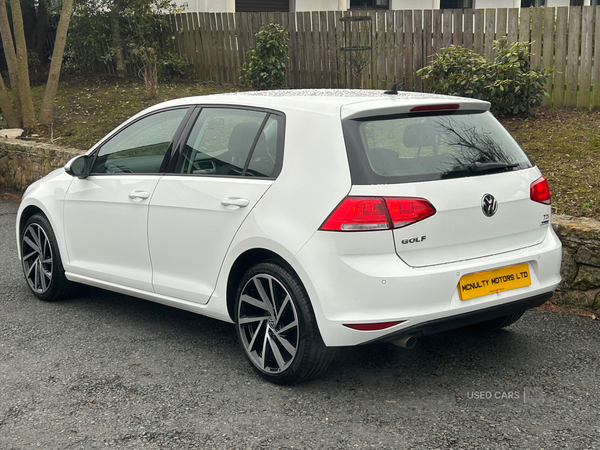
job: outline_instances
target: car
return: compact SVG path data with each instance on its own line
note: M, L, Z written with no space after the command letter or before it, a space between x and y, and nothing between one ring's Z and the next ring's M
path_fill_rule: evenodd
M254 369L271 383L296 384L319 375L331 364L337 348L388 341L410 349L420 336L462 327L493 330L513 324L527 309L544 304L560 281L561 245L551 225L551 193L545 177L489 111L490 103L478 100L422 93L367 90L282 90L223 94L176 99L150 107L126 121L86 152L32 185L25 191L16 222L19 256L29 289L41 300L52 301L72 295L79 284L95 286L234 323L242 350Z

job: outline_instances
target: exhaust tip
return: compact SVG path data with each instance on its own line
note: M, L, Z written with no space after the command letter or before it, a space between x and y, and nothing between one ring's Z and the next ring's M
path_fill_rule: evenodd
M414 348L418 341L418 337L411 335L406 335L396 340L392 341L393 344L400 347L408 349L410 349Z

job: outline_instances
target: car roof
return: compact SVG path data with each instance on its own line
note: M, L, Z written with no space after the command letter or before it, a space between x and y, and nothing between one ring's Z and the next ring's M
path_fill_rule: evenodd
M144 114L156 109L194 104L203 105L232 105L267 108L286 112L294 110L308 111L313 114L338 115L343 119L389 114L396 114L408 112L416 106L424 107L428 105L459 105L457 109L470 110L488 110L491 104L484 101L459 97L415 92L399 91L397 95L386 94L380 90L340 89L290 89L281 90L239 92L190 97L171 100L154 106L144 111Z

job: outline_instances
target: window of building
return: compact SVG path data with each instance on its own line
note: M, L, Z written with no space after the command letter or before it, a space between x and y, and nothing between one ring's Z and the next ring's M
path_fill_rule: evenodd
M521 6L522 8L535 7L540 7L545 6L546 2L545 0L521 0Z
M350 9L389 9L389 0L350 0Z
M289 0L235 0L235 7L236 12L270 12L277 11L288 12L290 11L289 4Z
M474 8L474 0L440 0L440 9L455 9Z

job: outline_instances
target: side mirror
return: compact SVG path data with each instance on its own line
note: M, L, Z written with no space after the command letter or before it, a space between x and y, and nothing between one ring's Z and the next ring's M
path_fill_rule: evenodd
M89 164L90 166L91 158L86 154L75 157L68 162L64 167L65 171L70 175L81 179L85 178L89 175L90 169Z

